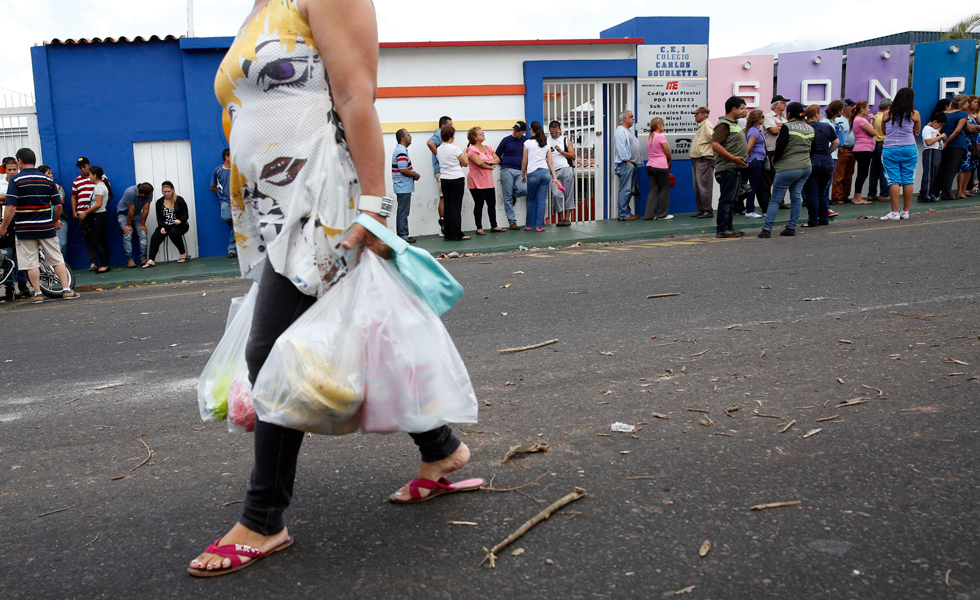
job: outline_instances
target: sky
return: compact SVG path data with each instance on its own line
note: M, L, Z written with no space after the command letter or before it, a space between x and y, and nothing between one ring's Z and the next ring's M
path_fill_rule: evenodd
M779 26L779 8L792 3L773 3L749 18L743 9L744 4L721 0L702 0L696 3L678 0L534 0L498 0L475 3L440 0L415 0L408 4L391 0L375 0L382 42L411 41L597 38L600 31L636 16L711 16L710 57L733 56L766 47L768 52L817 49L910 30L942 30L968 16L970 5L959 8L950 3L935 3L928 11L899 9L907 0L881 4L880 0L833 0L813 3L810 14L792 13L793 26ZM3 24L0 42L4 68L0 72L0 88L33 94L30 48L51 39L187 34L187 0L0 0L0 20ZM233 36L252 7L254 0L194 0L195 36ZM800 27L801 20L813 26Z

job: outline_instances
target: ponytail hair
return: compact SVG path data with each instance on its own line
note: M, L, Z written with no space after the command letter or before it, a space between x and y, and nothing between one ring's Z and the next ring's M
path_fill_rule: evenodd
M530 128L534 139L536 140L540 147L545 147L547 144L547 139L546 135L543 130L541 122L534 121L530 124Z
M108 196L105 200L107 202L113 200L114 194L111 185L108 180L104 180L104 171L101 167L97 166L92 166L90 169L90 173L96 176L98 180L107 186Z

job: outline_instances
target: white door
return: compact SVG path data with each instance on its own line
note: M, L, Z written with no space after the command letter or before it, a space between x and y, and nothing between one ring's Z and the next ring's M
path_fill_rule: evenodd
M614 135L620 112L633 107L633 82L625 80L548 80L544 82L544 126L555 119L562 124L563 133L571 139L576 148L575 169L576 173L575 194L577 208L572 220L579 222L618 217L616 203L617 179L614 173ZM554 204L548 201L549 218Z
M190 257L199 257L194 187L191 157L191 146L188 140L180 141L150 142L133 143L136 183L149 182L154 186L154 196L148 219L148 230L152 233L157 226L155 208L155 201L162 196L161 185L164 181L170 181L175 187L176 194L182 197L186 201L190 218L190 227L185 237L186 249ZM171 251L169 256L170 260L176 260L178 256L177 252ZM162 262L164 255L162 251L158 253L157 262Z

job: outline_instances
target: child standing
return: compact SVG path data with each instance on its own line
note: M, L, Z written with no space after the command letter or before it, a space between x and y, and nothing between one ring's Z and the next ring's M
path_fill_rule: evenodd
M946 113L938 112L933 114L927 126L923 128L922 135L924 146L922 153L922 159L923 171L921 187L918 197L918 202L933 202L939 200L931 194L931 188L937 176L943 148L946 135L939 132L947 120Z

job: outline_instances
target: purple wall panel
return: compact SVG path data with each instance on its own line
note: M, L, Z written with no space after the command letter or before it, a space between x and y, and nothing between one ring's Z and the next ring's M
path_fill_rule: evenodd
M842 97L841 83L842 79L843 52L838 50L819 50L805 52L781 53L778 58L778 70L777 93L794 101L825 106L832 100ZM827 84L809 84L805 93L801 83L806 80L829 80L829 95ZM815 64L814 60L818 57L820 62Z
M872 113L877 112L877 104L882 98L881 91L876 88L874 98L869 98L869 84L872 79L878 80L891 97L892 81L895 80L895 90L909 86L910 45L891 45L873 47L853 48L848 51L846 78L846 92L845 96L855 101L868 100L871 105ZM882 53L890 53L889 58L883 58Z

